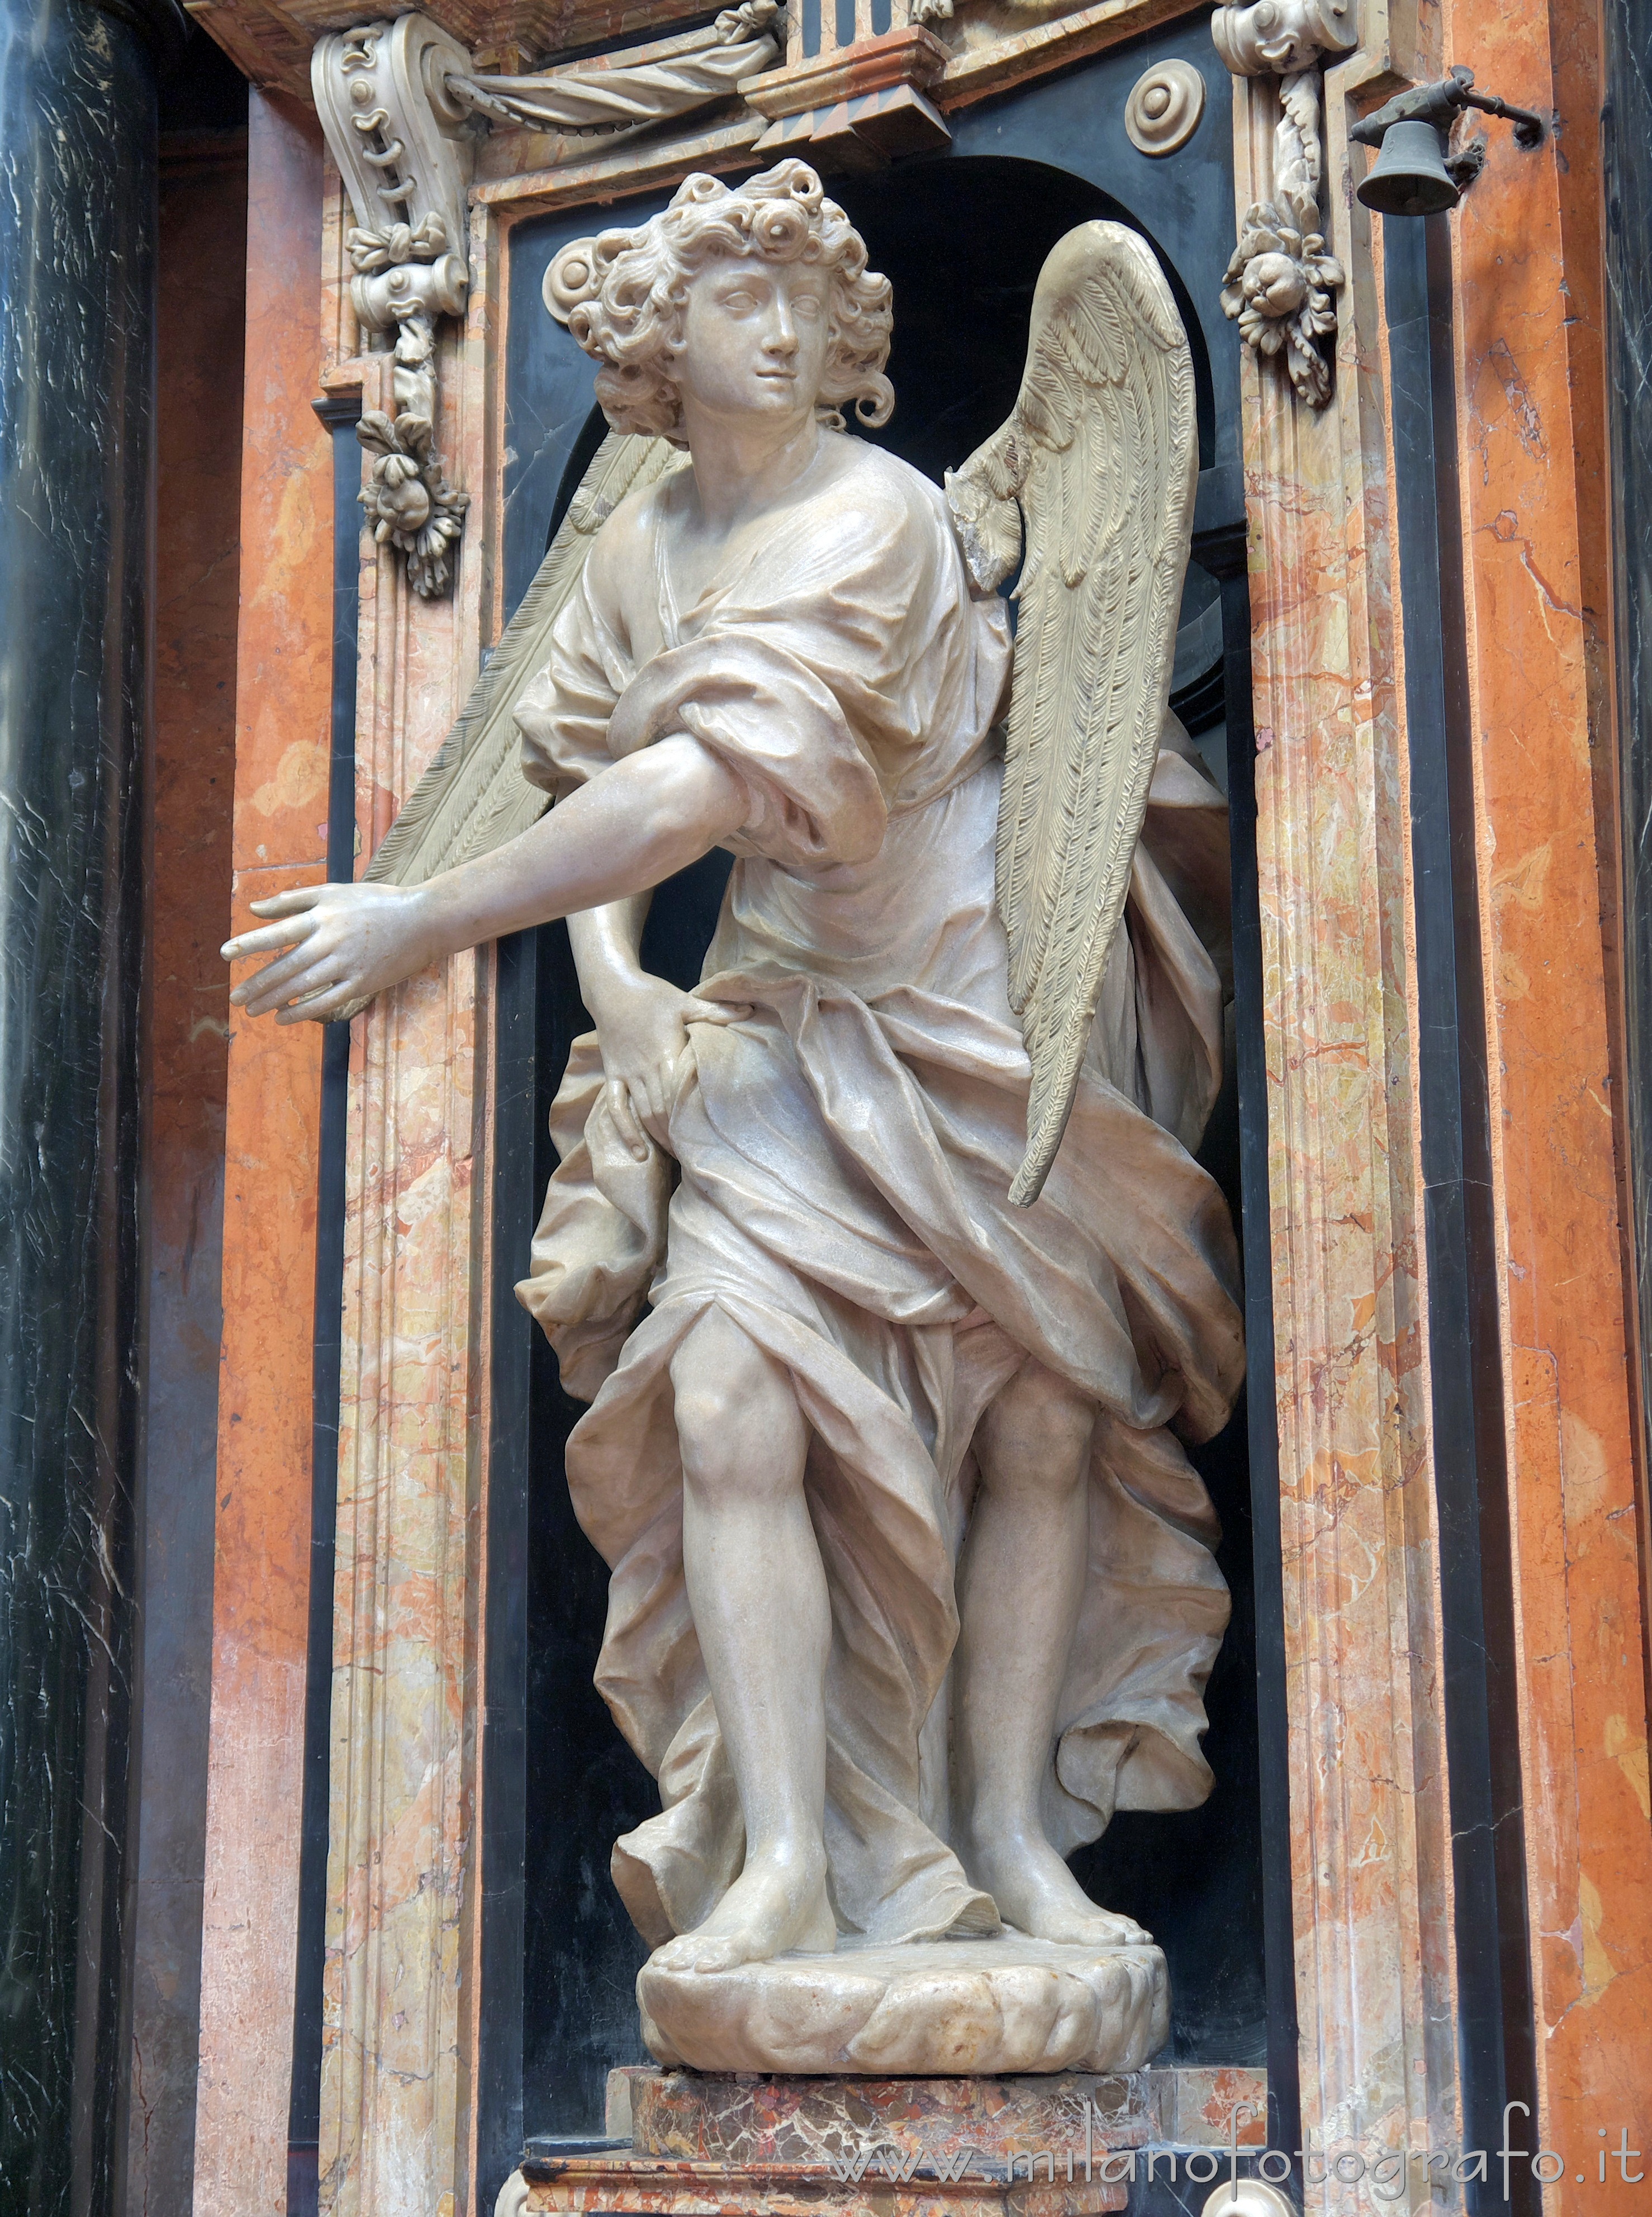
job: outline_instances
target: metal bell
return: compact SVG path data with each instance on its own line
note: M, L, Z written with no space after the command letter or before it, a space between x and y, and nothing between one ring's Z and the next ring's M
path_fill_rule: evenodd
M1445 166L1444 136L1433 123L1420 120L1401 120L1387 124L1377 161L1358 188L1358 199L1367 207L1382 214L1413 217L1445 213L1458 206L1462 193Z

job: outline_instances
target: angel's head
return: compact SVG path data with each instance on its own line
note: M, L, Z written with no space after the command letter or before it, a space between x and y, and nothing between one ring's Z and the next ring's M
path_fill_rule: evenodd
M846 404L873 426L888 420L894 394L884 373L893 324L889 281L868 270L866 244L806 164L790 159L733 190L705 174L689 177L665 211L635 231L613 230L562 249L545 278L546 304L599 365L597 397L615 430L663 436L684 445L684 386L709 409L779 416L808 411L836 429Z

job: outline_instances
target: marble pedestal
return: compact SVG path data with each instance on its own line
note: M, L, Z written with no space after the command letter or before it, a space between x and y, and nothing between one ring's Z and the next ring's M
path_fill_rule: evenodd
M544 2160L525 2158L520 2175L527 2190L518 2207L526 2216L607 2217L618 2211L628 2217L1100 2217L1127 2207L1129 2185L1065 2177L1014 2184L969 2177L954 2182L919 2165L904 2183L884 2171L870 2171L860 2183L840 2179L824 2165L727 2165L579 2157Z
M703 2071L919 2077L956 2073L997 2076L1066 2071L1129 2072L1142 2068L1168 2037L1168 1989L1163 1954L1152 1945L1099 1950L1030 1940L1012 1934L998 1939L878 1948L843 1947L831 1955L789 1955L716 1973L669 1971L652 1961L640 1973L637 1988L645 2041L659 2062Z
M1145 2074L1051 2073L1019 2078L752 2078L678 2071L629 2073L632 2146L585 2156L528 2155L522 2167L527 2212L623 2211L656 2217L1094 2217L1126 2206L1126 2156L1154 2136Z

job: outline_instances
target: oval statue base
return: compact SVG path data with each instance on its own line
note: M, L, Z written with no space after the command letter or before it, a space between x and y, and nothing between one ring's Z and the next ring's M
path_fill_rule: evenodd
M645 2041L658 2061L702 2071L907 2076L1133 2072L1143 2066L1169 2036L1168 1986L1164 1955L1153 1945L1102 1949L1035 1941L1010 1933L996 1939L876 1947L841 1946L834 1955L791 1955L715 1973L668 1971L652 1960L639 1974L637 1989Z

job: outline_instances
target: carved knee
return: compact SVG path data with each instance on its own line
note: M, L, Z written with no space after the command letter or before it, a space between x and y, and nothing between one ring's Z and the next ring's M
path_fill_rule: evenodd
M715 1312L688 1335L671 1362L674 1411L685 1478L690 1485L770 1495L789 1490L800 1478L801 1420L785 1372L726 1318Z
M739 1421L739 1399L737 1386L731 1390L731 1382L683 1372L676 1362L671 1368L674 1393L675 1418L683 1449L697 1465L716 1457L720 1442L726 1442Z
M1030 1363L1008 1386L984 1417L978 1447L983 1482L989 1486L1005 1485L1064 1494L1086 1479L1097 1405L1067 1382Z

